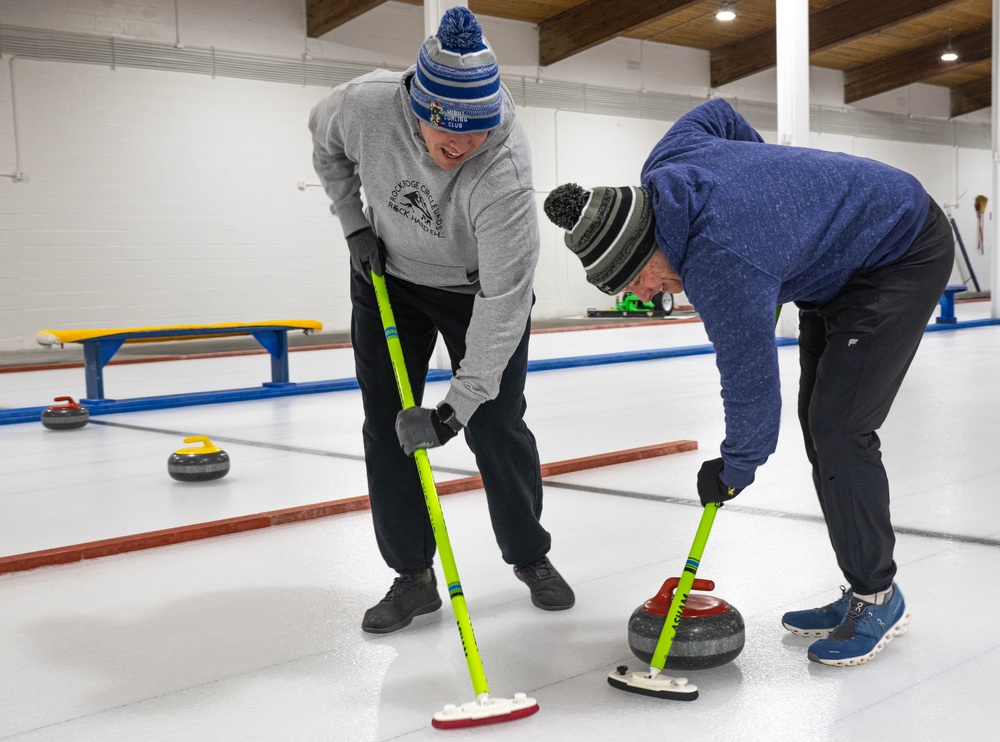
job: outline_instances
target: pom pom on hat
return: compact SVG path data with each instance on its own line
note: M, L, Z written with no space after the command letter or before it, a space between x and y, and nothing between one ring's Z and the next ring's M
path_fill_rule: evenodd
M655 241L651 199L643 187L598 187L589 192L573 182L559 186L546 197L543 209L551 222L566 230L565 243L580 259L586 272L587 280L605 293L615 295L633 281L658 248Z
M482 29L476 17L464 7L454 7L446 11L443 16L436 36L440 41L443 49L461 52L476 50L484 47Z
M572 231L583 212L586 205L590 198L591 192L584 189L576 183L570 183L559 186L553 190L546 199L543 207L546 214L553 223L566 230Z
M420 50L415 73L410 86L410 102L412 110L423 121L437 128L464 133L488 131L500 125L503 105L497 60L476 18L466 7L453 7L444 14L437 33L426 40Z

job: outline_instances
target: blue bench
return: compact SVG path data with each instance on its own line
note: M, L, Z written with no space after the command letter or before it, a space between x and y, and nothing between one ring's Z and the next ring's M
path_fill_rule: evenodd
M966 291L967 287L962 284L948 284L945 289L939 301L941 309L940 316L936 318L936 324L955 324L957 320L955 313L955 294Z
M322 323L312 320L277 320L254 323L229 323L156 327L72 330L43 330L35 337L38 343L47 347L60 346L67 342L83 344L87 400L104 400L103 368L125 342L157 342L251 334L271 355L272 381L263 386L289 384L289 379L287 334L289 330L300 330L307 334L321 330Z

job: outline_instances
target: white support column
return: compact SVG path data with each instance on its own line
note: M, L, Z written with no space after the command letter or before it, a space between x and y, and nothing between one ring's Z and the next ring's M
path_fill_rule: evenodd
M433 35L437 32L442 16L447 10L453 7L463 7L468 8L468 0L424 0L423 6L424 12L425 38Z
M808 0L776 0L777 88L777 107L779 143L784 145L809 146L809 9Z
M991 293L991 318L1000 320L1000 256L1000 212L998 208L1000 173L1000 128L1000 74L998 64L1000 60L1000 0L993 0L992 5L992 110L991 114L992 136L992 208L988 213L991 219L990 228L992 239L989 248L991 252L989 289Z
M809 0L776 0L777 93L778 142L782 145L809 147ZM798 311L794 305L786 305L783 309L775 331L779 337L797 337Z

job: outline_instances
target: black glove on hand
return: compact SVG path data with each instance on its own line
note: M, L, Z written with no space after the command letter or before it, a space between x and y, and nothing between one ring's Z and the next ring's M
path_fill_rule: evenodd
M400 445L405 453L410 457L418 449L428 449L440 446L457 435L462 426L455 418L453 409L448 404L442 404L436 409L413 407L402 410L398 413L395 426Z
M698 474L697 481L698 495L704 507L713 502L721 503L732 499L742 492L742 488L729 487L722 482L721 475L724 465L722 457L704 462Z
M370 227L366 227L346 237L351 259L352 269L360 272L370 284L371 281L370 271L374 271L375 275L384 275L383 247L381 241Z

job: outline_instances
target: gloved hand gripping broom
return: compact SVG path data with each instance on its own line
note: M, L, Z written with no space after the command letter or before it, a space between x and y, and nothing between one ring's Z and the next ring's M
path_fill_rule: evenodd
M432 725L437 728L458 728L507 721L531 715L539 710L538 702L519 692L511 699L490 697L488 685L472 627L426 450L418 449L414 454L426 505L464 650L476 700L459 706L447 705L433 716ZM384 277L373 271L371 275L403 410L415 406L392 310L390 305Z

